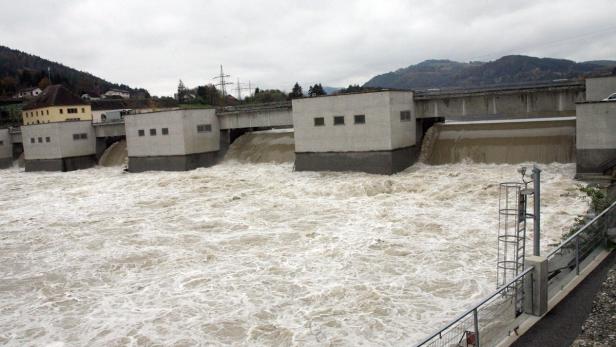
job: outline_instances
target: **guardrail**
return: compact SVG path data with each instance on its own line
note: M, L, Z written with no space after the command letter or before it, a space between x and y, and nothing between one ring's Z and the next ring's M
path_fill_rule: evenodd
M570 279L578 275L595 257L595 249L607 240L606 234L609 227L614 227L616 211L616 201L612 205L607 208L550 252L546 257L548 261L548 299L550 299L568 283Z
M524 296L524 281L532 279L533 268L528 268L505 285L498 289L468 310L450 322L437 332L420 342L417 346L437 347L462 346L490 346L506 336L514 327L514 322L521 312L515 310ZM528 286L528 290L532 290L532 286Z
M520 309L525 306L524 299L533 297L533 268L529 267L516 277L465 312L451 321L438 331L422 341L417 346L435 347L456 346L492 346L503 340L518 326L517 319L522 313ZM606 242L607 228L616 227L616 201L564 241L546 256L548 264L548 299L552 297L584 269L595 257L597 248Z

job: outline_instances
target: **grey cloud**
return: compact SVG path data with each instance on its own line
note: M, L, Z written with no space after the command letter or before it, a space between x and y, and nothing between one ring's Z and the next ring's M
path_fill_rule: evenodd
M569 1L537 0L505 1L341 1L150 1L91 1L25 1L3 3L0 13L0 43L92 73L112 81L146 88L157 95L172 95L180 77L189 86L211 82L221 63L232 76L265 88L289 89L296 80L305 86L320 81L323 85L340 86L364 82L372 76L432 58L445 58L462 61L495 59L506 54L524 54L565 58L575 60L616 59L616 46L613 41L616 25L613 20L616 2L608 0Z

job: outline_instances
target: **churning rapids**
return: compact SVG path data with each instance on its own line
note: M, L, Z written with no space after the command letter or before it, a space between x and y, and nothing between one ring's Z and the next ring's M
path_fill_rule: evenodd
M518 179L515 165L462 164L435 166L418 164L393 177L353 173L317 173L293 172L292 164L241 163L230 160L214 167L179 173L158 172L127 174L119 167L102 167L67 173L26 173L17 168L0 171L0 345L114 346L119 345L162 345L177 346L210 345L408 345L419 340L495 288L498 182ZM543 245L555 242L587 205L576 194L573 164L543 164Z

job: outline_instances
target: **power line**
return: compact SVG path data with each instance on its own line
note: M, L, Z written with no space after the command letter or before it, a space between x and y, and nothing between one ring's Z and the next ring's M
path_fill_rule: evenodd
M220 65L220 75L213 77L213 79L219 79L219 82L214 86L219 86L221 87L222 95L222 106L226 105L225 104L226 98L226 85L230 85L234 83L230 82L226 82L225 79L230 77L230 75L225 75L223 71L223 67L224 66Z
M244 90L248 90L249 92L249 97L253 96L252 95L251 87L251 83L249 80L248 85L247 87L246 84L247 83L240 83L239 77L237 80L237 86L236 88L238 100L240 101L242 100L242 96L241 91Z

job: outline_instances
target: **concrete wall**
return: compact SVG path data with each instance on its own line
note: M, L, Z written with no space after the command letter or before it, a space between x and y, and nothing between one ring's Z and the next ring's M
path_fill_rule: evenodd
M390 122L391 126L390 130L391 142L391 148L394 149L409 147L417 144L416 133L416 119L415 104L413 100L413 94L410 92L393 92L389 94L390 98ZM401 111L411 111L411 116L410 120L401 120Z
M107 137L122 137L126 135L124 120L120 122L106 123L93 123L94 128L96 137L100 138Z
M125 121L127 145L129 161L128 167L129 171L138 172L153 170L176 171L190 170L199 167L206 167L215 164L218 159L217 155L220 147L220 128L214 109L197 109L193 110L177 110L125 116ZM210 131L199 131L199 127L205 127L210 126ZM139 130L143 130L143 136L139 136ZM163 134L163 129L167 129L168 134ZM155 130L156 134L152 135L151 130Z
M244 128L267 127L276 127L287 126L291 127L293 125L292 114L292 110L284 108L285 109L262 110L255 112L223 112L218 115L221 129L235 129Z
M24 149L24 160L51 159L94 155L96 146L95 141L94 131L90 121L74 121L70 122L61 122L22 126L22 133ZM85 134L85 139L79 136L79 139L73 139L75 134Z
M610 77L588 78L585 80L586 84L586 101L600 101L607 97L611 94L616 92L616 76L608 76Z
M0 129L0 169L6 168L12 166L13 158L13 150L12 145L11 136L8 129Z
M562 89L547 89L516 91L500 91L476 93L465 93L440 95L416 98L416 114L417 118L433 117L462 118L471 116L494 115L505 117L512 116L575 116L575 103L583 100L583 93L577 89Z
M590 173L602 173L611 168L610 165L616 165L616 102L611 102L591 102L581 103L577 105L577 126L576 133L577 141L576 145L577 153L577 174Z
M125 124L128 153L129 157L166 156L211 152L218 151L220 132L219 125L213 109L197 109L195 110L180 110L131 115L125 116ZM211 131L199 133L197 129L197 125L211 124ZM162 134L162 128L167 128L169 132L167 136ZM150 129L156 129L156 136L150 135ZM144 136L139 136L139 130L144 130Z
M412 92L382 92L353 94L315 98L293 99L293 121L295 132L295 152L354 152L391 150L412 144L415 142L414 123L413 119L408 124L400 125L399 109L412 110ZM354 124L354 115L365 115L365 124ZM344 116L345 125L334 125L334 116ZM323 117L325 122L324 126L314 126L315 117ZM402 127L393 131L393 127ZM395 133L395 141L392 140ZM407 135L406 139L403 134Z

